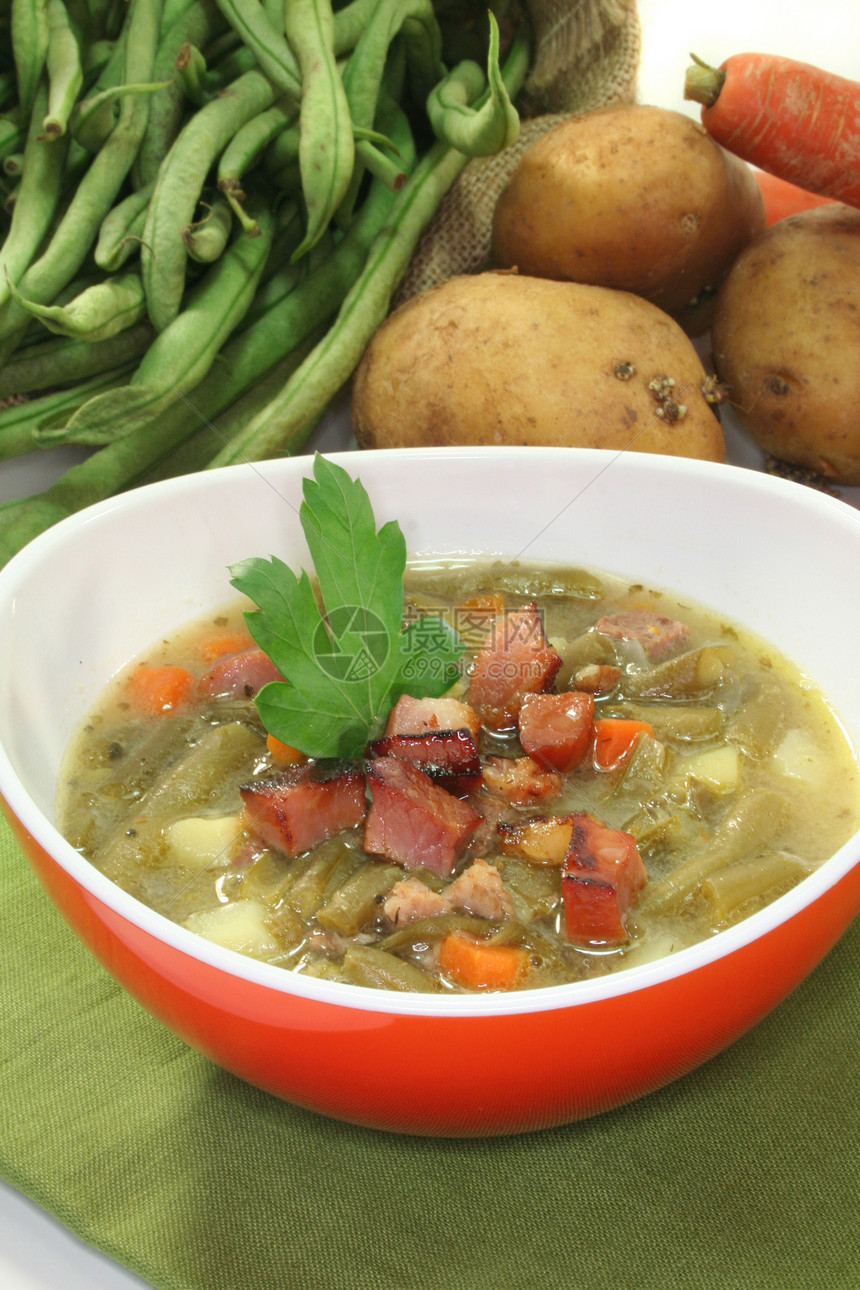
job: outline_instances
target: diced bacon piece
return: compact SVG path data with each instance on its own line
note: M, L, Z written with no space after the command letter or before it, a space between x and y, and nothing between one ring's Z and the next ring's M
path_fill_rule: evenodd
M450 906L456 910L487 919L502 920L512 916L514 908L511 894L504 888L500 872L495 866L482 859L477 859L447 886L443 893Z
M197 686L200 694L211 696L231 694L251 698L268 682L284 679L270 658L260 648L255 648L221 656L200 679Z
M562 789L562 778L557 772L542 767L531 757L508 758L489 756L484 759L483 775L485 788L491 793L498 796L515 805L526 806L541 801L551 801L559 795Z
M370 742L367 749L368 757L396 756L417 766L445 789L459 797L465 796L477 788L481 781L482 769L477 746L471 733L464 729L405 735L386 735Z
M563 773L571 770L581 762L589 749L594 715L594 698L590 693L569 691L559 694L531 694L524 697L518 720L520 742L524 751L542 765Z
M639 641L651 661L656 662L667 658L680 651L686 644L690 630L684 623L655 613L645 608L632 608L601 617L594 625L594 630L610 637Z
M425 867L442 876L449 876L481 819L480 813L471 805L447 792L416 767L395 757L383 757L368 762L367 778L372 798L365 825L364 846L366 851L392 860L408 869Z
M483 723L490 729L502 729L514 726L525 694L550 691L562 662L561 657L546 638L536 603L532 602L518 610L507 613L496 621L481 649L477 652L472 668L468 698Z
M481 722L474 710L470 705L449 696L417 698L403 694L389 714L385 730L385 735L404 735L447 730L467 730L477 742L480 732Z
M647 880L647 874L634 839L631 835L610 827L583 811L572 815L573 828L570 845L565 857L561 880L564 906L566 936L571 940L596 944L621 944L627 940L626 916L638 892Z
M619 682L621 675L621 668L612 664L605 664L591 663L583 666L576 671L573 678L574 684L577 689L595 695L605 695L612 691Z
M401 926L419 919L434 917L450 912L451 906L444 894L435 892L417 877L410 877L397 882L383 901L382 912L386 921L395 926Z
M561 866L569 849L573 831L573 818L569 816L538 816L509 822L501 822L498 827L498 837L500 849L504 854L516 856L538 865Z
M247 827L267 845L290 856L301 854L338 832L358 825L366 815L365 784L361 771L350 763L337 760L320 760L289 767L275 777L246 784L239 789L245 809Z

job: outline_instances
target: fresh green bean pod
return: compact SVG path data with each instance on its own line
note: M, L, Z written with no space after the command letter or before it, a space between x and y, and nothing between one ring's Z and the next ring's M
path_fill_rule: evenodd
M403 185L408 177L404 168L370 141L365 139L357 139L355 146L356 155L366 170L382 181L393 191L398 191Z
M186 306L152 344L127 386L90 400L63 427L45 434L45 441L100 445L132 433L162 413L172 402L194 388L209 371L219 351L249 307L271 246L275 219L268 210L259 211L260 236L256 239L238 238L189 294Z
M338 58L351 53L369 22L378 0L352 0L334 14L334 50Z
M125 84L110 87L89 98L76 103L69 120L69 130L76 142L89 152L96 153L103 146L117 122L118 102L120 98L132 94L152 95L169 87L170 81L131 85Z
M27 129L21 125L16 114L14 119L8 116L0 118L0 159L18 152L23 144L27 137Z
M199 48L193 42L185 42L178 51L175 61L175 67L185 96L193 105L202 106L213 96L205 88L205 80L208 70L206 60Z
M132 96L123 99L117 124L106 143L83 175L45 251L29 268L18 284L23 295L36 303L49 304L60 289L73 279L87 256L103 219L111 208L131 166L146 127L147 101L146 97ZM135 82L149 80L157 41L161 0L131 0L127 49L127 80ZM0 310L0 363L8 358L26 330L30 315L14 302L8 299Z
M210 420L204 417L196 406L186 401L172 410L175 424L193 425L196 418L199 427L184 438L173 448L164 454L154 467L140 475L135 481L136 486L204 469L220 446L231 439L239 427L268 403L282 386L320 337L322 329L317 329L292 352L283 358L266 374Z
M337 66L334 50L334 21L330 0L287 0L284 6L284 25L287 37L298 59L302 81L300 120L299 162L307 217L305 238L293 254L296 259L307 252L326 228L345 195L352 176L355 156L350 107Z
M319 345L288 382L277 399L247 425L236 441L213 458L212 467L297 451L306 441L308 430L354 370L372 336L387 314L391 298L405 271L420 236L444 196L467 162L465 155L437 141L425 155L395 198L390 215L371 248L364 270L344 300L335 322ZM505 79L511 93L516 93L528 69L528 43L518 36L506 60Z
M187 104L181 81L175 74L175 59L185 42L203 46L223 27L223 20L213 0L190 0L177 10L174 18L169 17L167 2L164 8L160 35L152 70L152 79L156 81L170 80L169 88L150 101L147 128L132 168L132 179L135 187L140 188L154 182L159 168L180 130Z
M92 342L108 339L142 320L146 315L145 298L139 272L128 272L107 278L104 282L91 286L64 306L43 306L27 301L14 286L10 288L14 298L43 323L48 330L56 334Z
M150 319L160 332L179 314L185 283L187 254L180 231L191 222L208 172L237 129L273 103L275 94L272 84L260 71L246 73L235 82L230 93L214 100L198 111L181 131L159 171L148 209L141 252L144 285Z
M395 200L382 184L374 184L346 236L316 273L308 276L296 290L231 339L201 385L140 430L110 444L74 466L39 495L0 505L0 565L45 528L78 510L136 484L201 428L211 426L216 446L223 443L216 418L250 390L287 355L297 361L287 366L299 366L307 357L307 343L319 344L321 327L333 317L344 294L360 274L368 250ZM410 151L406 119L401 116L400 127L391 129L399 150L405 157ZM104 344L114 346L132 333L124 333Z
M38 89L23 157L23 172L13 211L9 231L0 248L0 307L10 296L10 282L16 284L27 269L49 229L61 197L64 161L67 148L65 141L50 143L41 138L41 120L47 105L47 88L44 83Z
M373 129L376 107L386 75L390 47L398 35L403 34L402 46L416 97L423 100L431 87L446 73L441 58L441 33L431 0L378 0L360 37L343 70L343 82L353 126L366 130ZM363 164L357 164L338 214L339 222L345 226L349 221L363 176Z
M94 41L86 46L83 53L83 61L84 85L87 92L92 88L107 66L113 54L115 42L110 40L103 39Z
M301 100L302 88L298 63L281 29L275 27L269 19L263 6L256 0L217 0L218 6L227 22L240 36L244 44L253 51L261 69L270 79L280 93L290 95L297 101Z
M232 226L232 210L227 200L219 194L215 194L212 199L203 218L185 227L182 231L182 237L189 255L194 260L199 263L209 264L220 258L227 246ZM255 220L255 226L259 231L259 225Z
M49 95L47 109L43 122L43 129L47 139L54 139L65 133L71 113L83 84L83 72L79 42L63 0L48 0L47 10L48 24L48 42L45 63L49 81Z
M130 362L136 367L154 338L154 332L148 324L140 324L105 341L91 342L55 337L24 347L0 372L0 400L19 394L33 394L52 388L66 385L121 368Z
M196 7L200 0L163 0L162 15L161 21L163 30L168 30L191 9Z
M519 133L519 117L510 99L499 69L499 29L494 14L489 10L490 32L487 77L490 93L479 110L471 106L484 87L484 74L477 64L467 61L461 63L439 82L429 94L426 102L427 114L436 137L470 156L493 156L516 141Z
M182 46L176 56L175 65L186 98L197 107L201 107L227 89L234 80L257 67L255 56L251 50L243 46L230 53L220 64L210 68L204 55L196 45L189 42Z
M207 64L217 62L240 47L242 43L241 38L226 22L220 12L216 9L222 28L216 36L203 42L197 42L207 60Z
M53 423L59 418L64 419L92 396L125 380L132 369L130 364L81 382L70 387L0 409L0 461L8 459L31 451L38 446L36 432L40 426Z
M416 89L416 96L422 99L446 72L441 57L441 34L431 0L378 0L343 71L343 81L353 124L369 129L373 127L377 101L384 76L389 47L408 21L414 24L409 30L409 40L403 42L412 56L413 64L409 71L421 82Z
M110 41L110 50L107 58L101 67L94 82L89 87L88 92L96 92L120 83L124 77L128 24L124 24L114 39Z
M23 153L10 153L5 156L3 160L3 173L11 178L19 178L23 172L24 158Z
M18 88L18 98L22 119L28 119L33 109L39 84L45 67L49 35L48 10L47 0L12 0L10 22L11 41Z
M286 124L283 130L278 133L271 141L266 148L265 155L265 166L271 173L298 162L300 133L297 119Z
M141 240L148 206L154 187L154 182L132 192L112 209L105 217L100 227L93 255L96 265L108 272L114 272L134 253Z
M270 146L275 139L297 122L298 116L296 105L291 99L284 97L240 127L227 145L218 163L218 185L224 192L241 190L243 176L259 158L261 153ZM296 154L289 160L294 160L298 155L298 134L296 130Z

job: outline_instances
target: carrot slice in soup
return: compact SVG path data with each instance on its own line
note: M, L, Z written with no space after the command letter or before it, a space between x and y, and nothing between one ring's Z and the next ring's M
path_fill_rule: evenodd
M445 936L439 951L439 963L442 970L459 984L470 989L491 989L502 990L516 988L522 981L529 969L529 953L523 947L499 944L480 940L463 932L455 931Z
M128 688L131 699L141 712L154 716L165 714L174 710L190 701L194 693L196 685L195 679L187 669L177 665L141 664L131 675Z
M639 720L623 718L600 718L594 721L594 762L599 769L613 769L623 764L632 753L641 734L654 735L654 730L650 723Z

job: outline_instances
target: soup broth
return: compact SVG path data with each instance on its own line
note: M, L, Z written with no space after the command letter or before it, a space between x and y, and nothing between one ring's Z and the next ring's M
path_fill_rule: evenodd
M113 681L73 739L61 775L59 818L62 833L100 870L143 903L206 938L286 969L361 985L402 990L449 991L534 988L594 977L678 951L732 925L792 888L850 837L860 821L857 763L842 728L818 688L758 637L686 600L601 572L464 561L457 565L413 565L407 573L406 620L441 612L466 643L461 678L444 701L397 705L358 766L314 764L265 735L253 697L271 673L247 633L240 599L153 647ZM439 807L446 828L430 826Z

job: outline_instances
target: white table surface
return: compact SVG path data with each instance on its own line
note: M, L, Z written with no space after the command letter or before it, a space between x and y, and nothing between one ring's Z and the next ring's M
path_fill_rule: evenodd
M860 76L860 11L857 0L727 0L714 7L697 0L638 0L643 36L638 99L698 115L698 107L682 100L683 79L691 51L717 65L732 53L755 50L767 51L801 59L853 78ZM144 1290L147 1283L83 1243L20 1193L0 1182L0 1287L4 1290ZM46 486L58 469L74 460L73 450L67 456L36 454L0 465L0 500L22 495ZM330 450L347 445L348 427L341 418L322 427L310 446ZM729 428L729 456L736 464L756 466L760 456ZM845 500L858 505L860 488L844 491Z

